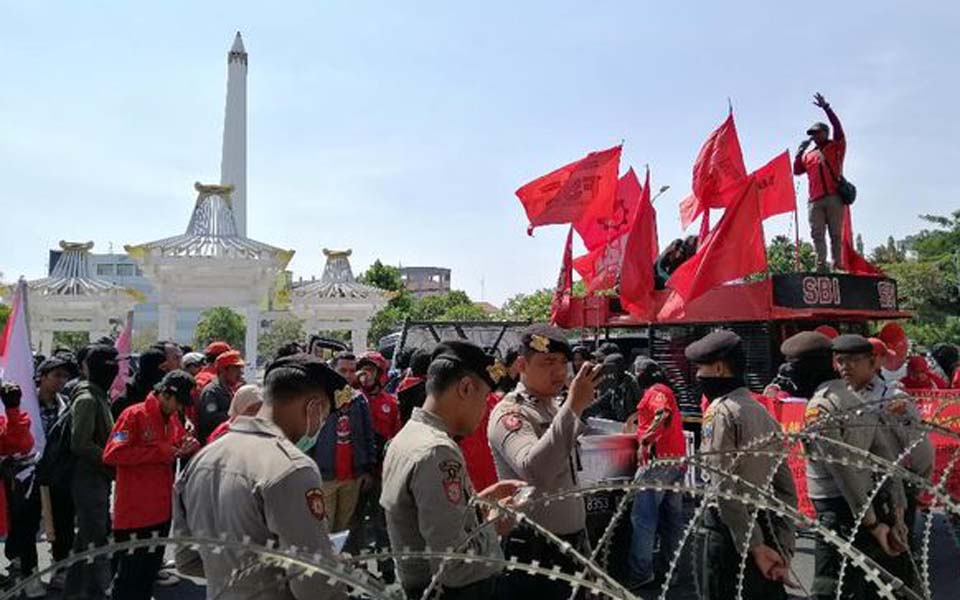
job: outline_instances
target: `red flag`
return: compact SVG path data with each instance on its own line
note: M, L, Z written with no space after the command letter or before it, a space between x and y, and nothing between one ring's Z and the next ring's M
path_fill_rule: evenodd
M686 229L706 208L722 208L726 206L729 199L719 195L722 190L742 179L747 175L732 113L732 110L726 120L708 138L702 147L695 162L691 195L681 202L680 210L682 228Z
M766 219L779 214L796 211L796 197L793 182L792 167L789 158L789 153L786 150L765 165L751 173L750 176L732 184L719 193L723 205L728 205L741 196L750 179L756 180L760 202L760 210L762 219ZM708 209L705 214L709 214Z
M696 254L677 269L666 283L673 290L687 303L716 286L754 273L766 270L767 266L759 202L758 184L751 177L742 195L728 207L715 228L698 248Z
M873 265L857 252L854 245L852 229L852 219L850 205L844 206L844 220L842 229L841 250L841 269L851 274L858 275L882 276L885 274L880 269Z
M651 319L654 306L652 295L654 284L653 266L659 252L656 217L656 212L651 201L650 174L648 168L642 195L639 202L639 206L625 243L621 274L620 296L621 304L634 318Z
M581 217L588 206L598 214L610 214L616 194L621 145L607 150L589 153L585 158L562 167L519 188L516 193L524 207L529 221L528 234L534 227L549 224L572 223Z
M552 299L550 321L553 325L561 325L569 320L572 292L572 249L573 229L571 226L566 240L561 269L559 274L556 288Z
M610 207L591 206L586 209L582 217L574 223L574 227L582 239L589 252L602 247L629 230L631 221L634 215L640 199L641 187L634 170L630 168L626 174L619 179L614 202ZM599 212L605 208L609 208L606 212Z

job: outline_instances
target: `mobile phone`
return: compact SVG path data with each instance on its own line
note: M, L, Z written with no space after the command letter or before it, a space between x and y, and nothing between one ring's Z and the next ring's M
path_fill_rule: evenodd
M514 504L518 505L522 505L528 502L532 497L536 489L534 486L527 485L520 488L512 497Z

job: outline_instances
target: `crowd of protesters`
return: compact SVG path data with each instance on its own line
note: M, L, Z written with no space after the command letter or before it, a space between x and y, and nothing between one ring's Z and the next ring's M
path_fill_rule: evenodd
M47 446L42 456L35 455L28 414L20 410L20 389L5 383L0 392L6 415L0 418L0 453L3 457L4 486L0 493L7 533L8 582L36 573L38 536L42 530L55 562L93 546L171 532L175 475L200 449L230 435L234 424L260 413L265 401L260 385L245 382L243 353L220 341L209 344L202 353L161 342L141 353L132 376L115 399L108 395L124 359L106 338L75 353L64 350L37 359L35 384ZM392 441L409 423L431 424L423 409L438 401L437 350L406 349L391 363L379 352L350 353L291 342L282 348L277 357L315 355L350 386L348 393L334 392L321 423L306 424L317 432L303 448L320 475L322 515L331 533L350 532L345 551L388 547L391 517L383 467ZM560 378L553 382L561 396L573 385L573 374L590 367L597 371L589 388L590 402L578 401L579 418L595 417L624 423L624 429L636 434L638 464L684 456L686 448L675 392L661 366L645 355L631 356L614 343L570 347L552 338L538 351L539 334L531 334L523 346L499 350L497 362L485 368L486 396L475 426L455 437L466 475L447 473L468 482L463 489L492 490L504 476L497 454L510 450L510 435L522 429L520 409L536 383L539 353L557 355ZM43 598L47 588L63 590L64 598L150 599L154 585L173 585L179 580L171 570L163 570L163 548L141 548L109 558L105 554L54 573L46 585L35 579L25 590L26 597ZM942 343L928 353L902 357L906 336L895 326L869 339L869 372L848 381L852 391L866 399L890 389L909 392L960 387L960 351ZM673 489L641 491L635 496L630 518L629 579L632 589L642 589L658 579L654 553L669 558L684 528L681 494ZM749 396L775 415L778 400L807 393L801 371L808 363L788 360L765 392ZM682 469L653 469L646 475L668 486L681 482ZM853 352L835 348L839 374L850 375ZM908 489L906 526L912 528L916 489ZM455 362L473 350L447 347L444 360ZM848 338L827 325L816 330L827 340ZM704 414L710 414L718 392L705 389ZM380 571L393 580L393 563L384 560ZM444 486L450 502L461 500ZM506 398L518 408L499 407ZM831 369L829 379L840 377Z

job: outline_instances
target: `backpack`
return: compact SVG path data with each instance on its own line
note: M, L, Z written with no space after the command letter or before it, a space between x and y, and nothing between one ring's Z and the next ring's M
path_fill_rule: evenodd
M36 467L36 476L39 483L46 486L67 486L72 479L76 458L71 449L72 430L73 426L72 422L73 412L71 407L54 423L46 437L46 444L43 454Z

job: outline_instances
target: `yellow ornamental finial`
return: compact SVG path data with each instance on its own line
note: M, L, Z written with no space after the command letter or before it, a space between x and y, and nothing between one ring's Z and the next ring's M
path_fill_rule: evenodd
M498 359L494 364L487 366L487 371L490 377L494 383L499 383L501 379L507 375L507 371L504 365Z
M335 406L337 410L350 403L354 396L354 390L349 386L345 386L335 393Z

